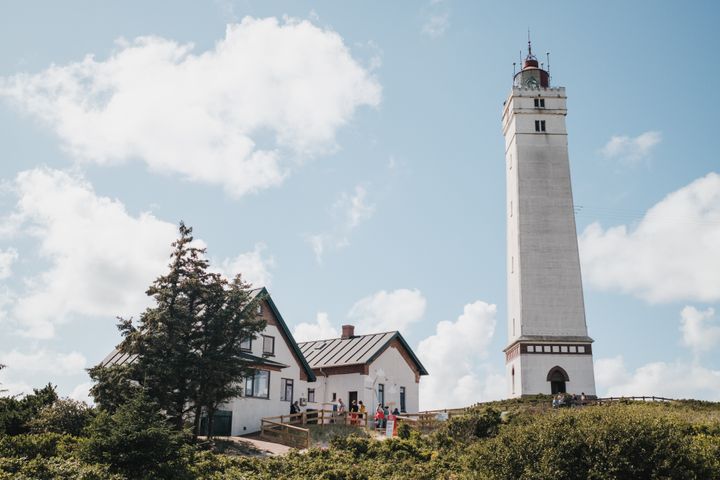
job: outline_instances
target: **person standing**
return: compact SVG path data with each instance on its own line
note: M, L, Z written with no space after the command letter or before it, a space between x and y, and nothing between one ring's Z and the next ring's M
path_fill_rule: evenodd
M367 420L366 416L367 414L367 410L363 402L364 401L359 401L359 418L363 425L367 427Z
M382 404L379 403L376 409L375 416L375 423L376 429L380 429L383 428L385 419L384 411L382 407Z
M350 406L349 410L350 412L350 421L351 425L357 425L358 408L359 410L356 400L352 400Z

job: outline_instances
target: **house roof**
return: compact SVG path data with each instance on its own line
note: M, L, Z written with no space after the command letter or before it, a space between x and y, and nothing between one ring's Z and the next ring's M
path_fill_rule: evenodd
M101 366L105 367L116 366L132 363L137 359L138 355L122 353L116 348L101 362ZM258 365L278 368L283 369L289 366L269 359L264 357L260 357L247 353L241 353L240 357L245 360L254 365Z
M306 359L292 335L269 293L265 287L253 289L250 293L251 297L251 301L262 294L265 300L273 313L282 332L299 361L301 367L306 373L309 381L313 382L316 378ZM134 362L138 355L130 355L119 351L116 347L100 364L106 367L116 365L121 365ZM272 361L266 358L254 356L249 354L243 354L248 360L255 364L261 365L274 366L280 368L289 367L281 363Z
M313 369L317 369L344 366L369 364L377 358L390 344L393 340L397 339L401 345L405 349L421 375L428 375L427 371L402 336L398 331L361 335L357 335L347 339L337 338L333 339L303 342L298 344L307 361Z

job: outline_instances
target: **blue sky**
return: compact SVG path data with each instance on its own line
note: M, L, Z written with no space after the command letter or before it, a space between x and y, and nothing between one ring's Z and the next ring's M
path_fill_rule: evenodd
M557 2L543 9L534 2L282 2L278 1L154 2L20 2L0 6L0 362L9 365L0 375L4 387L15 393L53 381L63 394L83 398L89 384L83 369L99 362L118 340L115 316L136 316L146 304L144 289L163 270L178 220L184 220L204 243L215 266L230 275L242 270L254 282L267 284L285 319L301 338L332 335L347 321L366 331L400 329L433 375L423 380L422 407L449 406L496 398L504 394L505 298L505 187L501 108L511 86L512 70L531 28L535 53L551 52L552 84L567 87L569 145L589 333L594 339L598 394L651 394L720 400L720 319L720 187L715 85L720 66L713 58L719 7L708 1L687 5L652 2Z

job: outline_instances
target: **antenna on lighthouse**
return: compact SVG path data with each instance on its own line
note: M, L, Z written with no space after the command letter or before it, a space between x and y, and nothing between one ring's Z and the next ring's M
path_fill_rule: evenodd
M528 27L528 55L529 57L532 56L531 45L530 30Z
M550 71L550 52L546 52L547 60L547 66L548 80L552 79L551 78ZM548 83L550 83L549 80Z

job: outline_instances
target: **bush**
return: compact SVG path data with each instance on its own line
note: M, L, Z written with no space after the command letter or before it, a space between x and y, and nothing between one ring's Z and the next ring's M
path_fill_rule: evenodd
M31 432L38 433L64 433L76 436L80 436L87 425L93 417L93 411L86 403L70 399L62 399L56 401L52 404L42 408L36 417L29 421L28 424Z
M41 457L47 458L57 456L67 456L75 446L78 441L73 437L68 435L53 433L46 433L42 434L24 434L12 436L0 435L0 457L30 458Z
M101 463L110 465L110 470L133 479L178 479L189 478L187 467L192 451L182 434L175 431L168 424L165 417L158 411L158 407L142 394L138 394L126 404L119 407L115 413L100 412L89 425L86 431L88 438L82 440L79 451L79 457L89 463Z
M126 480L124 476L111 473L106 465L85 464L75 458L49 458L38 457L32 460L22 459L10 459L0 458L0 480L119 480Z
M592 478L598 480L624 478L670 478L674 479L719 478L720 473L709 460L704 460L692 446L692 425L679 415L640 405L614 405L606 407L594 407L590 409L557 411L538 418L532 423L504 427L496 437L472 446L465 457L469 469L475 470L492 479ZM713 452L715 445L697 445L701 452Z
M33 393L22 398L12 397L6 397L0 398L0 433L4 433L10 435L16 435L29 432L28 422L35 417L42 408L57 401L58 397L54 386L49 384L41 389L34 389Z

